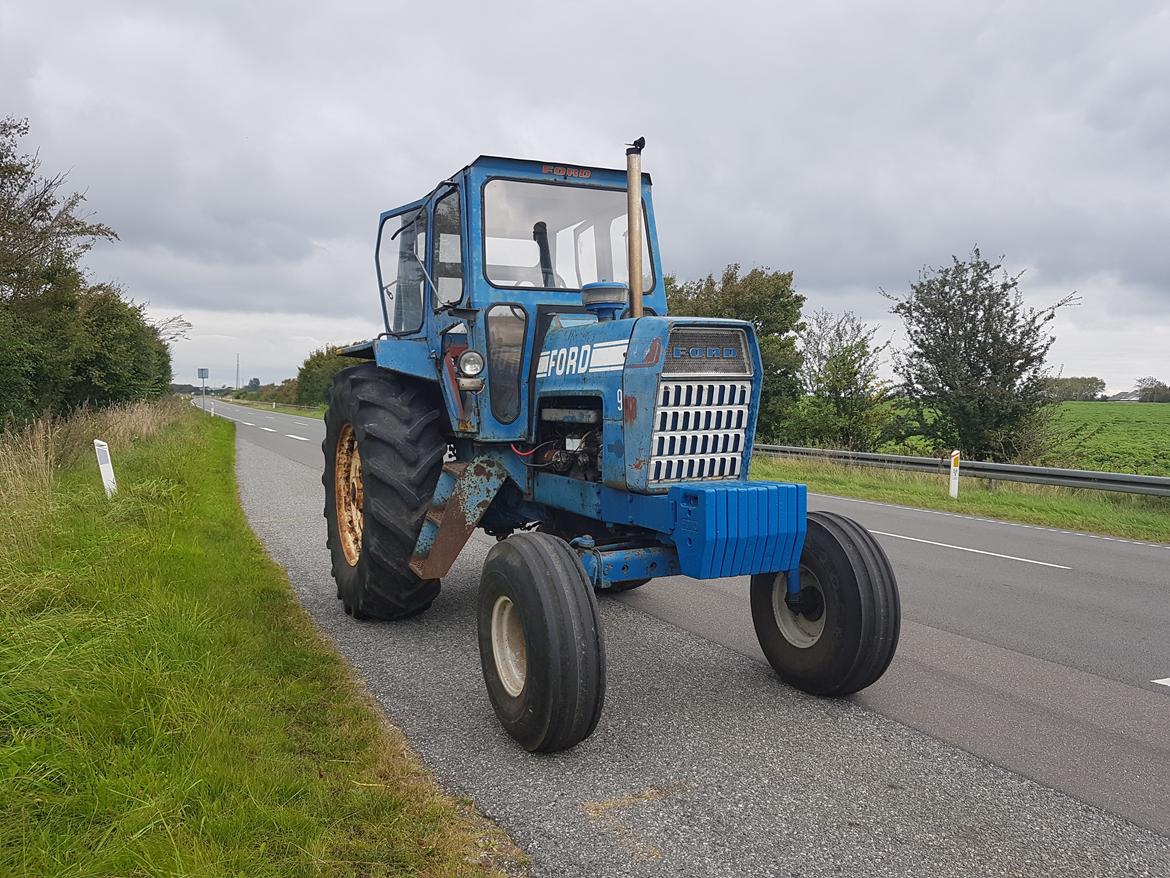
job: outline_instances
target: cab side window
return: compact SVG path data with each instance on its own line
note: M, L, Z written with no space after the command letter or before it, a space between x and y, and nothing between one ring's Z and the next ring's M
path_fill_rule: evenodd
M425 257L427 242L427 221L425 208L387 219L382 225L378 250L378 261L387 319L387 329L393 333L406 333L417 331L422 325L424 293L423 261Z
M463 275L461 237L461 208L458 189L453 189L436 202L434 210L433 257L433 271L437 294L436 307L459 304L463 296Z

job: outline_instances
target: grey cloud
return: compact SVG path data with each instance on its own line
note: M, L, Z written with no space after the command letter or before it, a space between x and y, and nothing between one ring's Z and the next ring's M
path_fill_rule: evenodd
M650 140L644 163L655 177L660 239L668 270L693 278L733 261L791 269L818 304L884 319L887 308L876 289L904 290L923 264L941 264L975 244L1029 271L1038 295L1075 288L1102 299L1101 320L1170 313L1170 13L1153 1L1111 7L1087 2L987 6L967 3L811 4L791 8L763 2L711 6L607 1L585 5L341 3L295 9L277 3L101 6L28 5L2 13L0 65L5 111L30 116L47 167L65 167L123 241L93 253L92 268L160 307L376 319L371 245L378 211L414 198L482 152L606 165L621 164L621 142L642 133ZM1137 340L1113 352L1121 375L1161 353ZM1093 334L1071 333L1082 347L1063 356L1100 362ZM622 42L623 21L637 30L636 46ZM1100 333L1101 344L1116 344L1117 333Z

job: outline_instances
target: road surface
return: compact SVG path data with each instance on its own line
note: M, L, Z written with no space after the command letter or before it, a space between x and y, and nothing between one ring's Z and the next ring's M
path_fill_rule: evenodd
M473 799L530 853L536 874L647 875L1051 875L1170 875L1170 685L1170 634L1170 548L819 495L810 495L810 507L847 513L877 533L899 576L904 618L901 644L888 674L874 686L844 702L812 699L775 681L754 640L744 578L702 583L678 576L602 602L609 667L606 711L594 737L570 753L547 757L523 755L498 727L483 688L475 642L474 600L480 565L493 540L479 533L466 548L431 611L409 622L358 624L345 617L333 595L321 513L322 421L215 402L216 413L237 421L241 495L250 519L318 625L333 639L445 787Z

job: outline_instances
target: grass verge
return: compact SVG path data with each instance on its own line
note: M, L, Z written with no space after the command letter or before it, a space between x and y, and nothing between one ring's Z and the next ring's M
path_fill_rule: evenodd
M176 401L155 407L156 418L136 436L108 434L121 491L108 502L89 456L41 470L39 491L0 466L0 698L0 874L8 876L208 875L289 876L486 875L521 862L506 837L464 806L441 794L349 675L341 659L323 643L294 599L283 572L269 560L248 527L235 497L233 427ZM0 436L0 462L21 457L45 438L25 433ZM42 450L41 459L61 458L60 449Z
M999 519L1155 542L1170 542L1170 499L1000 482L992 483L963 477L958 500L952 500L947 493L947 477L865 467L850 467L833 462L755 455L752 466L753 478L805 483L814 492Z

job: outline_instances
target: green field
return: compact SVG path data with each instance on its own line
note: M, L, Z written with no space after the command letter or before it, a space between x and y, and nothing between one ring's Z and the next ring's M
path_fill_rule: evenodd
M159 406L140 405L0 436L0 876L481 876L514 870L520 856L497 829L436 789L397 731L387 725L338 655L323 642L294 598L286 578L253 536L236 499L233 426L175 399ZM90 441L96 434L109 440L121 490L108 501L100 486Z
M1159 475L1170 475L1170 403L1068 402L1061 405L1055 422L1062 428L1082 425L1099 432L1087 440L1083 448L1077 449L1071 462L1078 468Z

